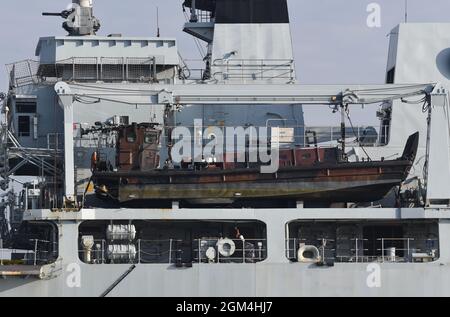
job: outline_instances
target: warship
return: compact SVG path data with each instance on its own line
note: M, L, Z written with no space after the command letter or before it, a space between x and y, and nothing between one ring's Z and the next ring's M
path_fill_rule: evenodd
M179 53L176 39L163 37L100 36L101 21L94 15L93 0L74 0L71 9L43 15L61 17L68 36L40 37L36 50L36 59L7 64L9 83L8 92L1 95L0 168L2 199L0 206L0 296L82 296L255 297L342 296L450 296L450 111L448 91L450 84L450 23L404 23L391 31L385 83L377 85L303 85L297 81L287 0L180 0L187 17L183 30L207 47L205 57L193 66ZM305 126L304 106L317 107L340 116L341 125L328 127ZM352 109L364 105L378 106L379 126L355 127L351 122ZM267 160L250 160L255 146L265 148ZM224 151L203 152L213 139L216 146L221 134ZM266 131L254 142L251 131ZM176 137L180 130L191 136L180 141ZM175 156L180 143L187 151ZM278 166L272 171L263 171L272 164Z

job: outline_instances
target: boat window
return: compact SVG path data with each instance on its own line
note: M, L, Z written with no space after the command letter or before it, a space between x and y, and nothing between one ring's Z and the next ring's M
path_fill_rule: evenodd
M144 142L147 144L154 144L158 143L158 137L157 133L153 132L147 132L145 133Z
M248 264L262 262L267 258L267 248L266 227L264 223L255 220L197 221L166 221L151 220L147 221L86 221L79 226L79 251L81 261L91 264L120 264L129 263L152 264L170 264L180 267L189 267L195 264Z
M136 133L137 132L133 129L128 129L130 130L127 130L126 134L127 142L130 143L135 143L137 138Z
M129 125L129 116L120 116L120 124L123 125Z
M31 134L31 120L29 116L19 116L18 119L18 133L20 137L29 137Z

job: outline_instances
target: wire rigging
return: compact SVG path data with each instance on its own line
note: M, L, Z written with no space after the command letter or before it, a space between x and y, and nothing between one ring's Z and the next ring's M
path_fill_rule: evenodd
M348 107L344 110L351 127L353 133L357 138L357 142L360 147L363 151L367 157L368 161L372 161L371 157L370 156L363 145L362 145L361 141L356 132L352 121L350 115L350 111ZM344 141L345 143L345 140Z
M205 58L206 54L203 49L200 42L198 38L193 37L193 39L201 57L203 59ZM188 15L184 9L183 7L183 12L187 23L188 21L189 23L189 19Z

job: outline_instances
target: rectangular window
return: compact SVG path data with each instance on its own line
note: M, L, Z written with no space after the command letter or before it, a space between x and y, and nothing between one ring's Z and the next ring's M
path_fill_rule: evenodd
M36 102L26 101L16 101L16 112L19 113L36 113L37 111L37 107Z
M120 124L125 125L129 125L129 116L121 116L120 119Z
M217 1L216 10L216 23L221 24L270 24L289 23L289 16L287 2L286 0L230 0L226 1Z
M29 116L19 116L18 119L18 133L20 137L29 137L31 134L31 121Z

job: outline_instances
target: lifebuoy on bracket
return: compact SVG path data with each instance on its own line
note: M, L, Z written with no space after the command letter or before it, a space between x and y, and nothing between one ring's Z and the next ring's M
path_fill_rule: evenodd
M217 247L219 254L223 257L229 257L233 256L236 251L236 246L233 240L226 238L224 239L220 239L217 243Z
M322 259L321 258L320 252L318 248L314 246L308 245L303 245L298 251L298 262L305 263L320 263Z

